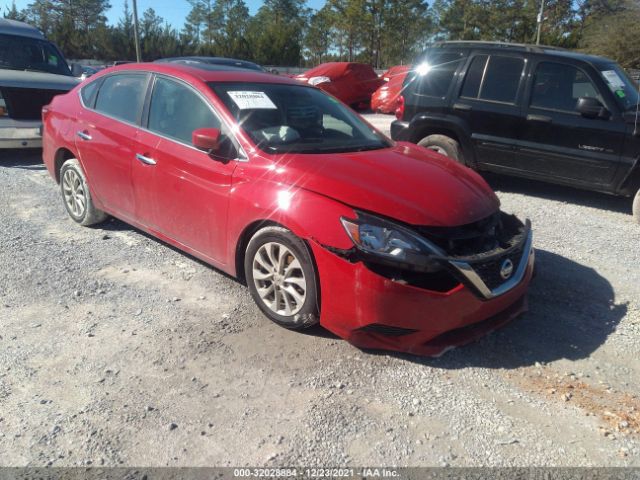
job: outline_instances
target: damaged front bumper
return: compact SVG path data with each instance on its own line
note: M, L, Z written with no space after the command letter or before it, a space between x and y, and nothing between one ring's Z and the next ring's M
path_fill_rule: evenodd
M438 274L398 271L370 263L352 251L347 254L312 243L312 248L318 267L321 286L321 325L360 348L392 350L436 357L450 348L466 344L505 324L527 310L526 293L534 268L534 252L530 225L528 221L511 246L483 255L440 257L444 269Z

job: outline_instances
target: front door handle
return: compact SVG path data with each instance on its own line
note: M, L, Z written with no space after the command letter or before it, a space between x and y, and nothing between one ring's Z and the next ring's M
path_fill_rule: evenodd
M78 137L86 141L88 141L92 140L92 136L87 133L84 131L78 131L77 134Z
M145 164L150 165L156 165L156 161L153 159L149 157L145 156L141 154L136 154L136 159Z
M454 103L453 108L454 110L465 111L471 111L472 109L471 105L464 104L460 103Z
M542 123L552 123L552 118L548 116L541 115L529 114L526 118L528 122L529 121L537 122Z

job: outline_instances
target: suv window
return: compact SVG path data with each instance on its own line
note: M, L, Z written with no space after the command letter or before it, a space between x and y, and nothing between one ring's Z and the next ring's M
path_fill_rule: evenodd
M600 94L587 75L581 70L571 65L549 62L542 62L536 68L530 105L534 107L575 112L577 101L580 97L590 97L595 98L604 103Z
M416 72L415 80L416 84L416 93L420 95L435 97L445 97L452 82L453 78L462 58L462 53L448 52L450 53L443 53L429 54L423 59L422 64L428 65L428 70L422 75Z
M518 90L524 66L524 58L490 55L479 55L474 57L468 69L461 92L461 97L508 103L515 103Z
M148 129L155 132L192 146L192 131L201 128L221 128L221 122L202 98L190 88L177 82L161 77L157 77L152 94L149 112Z
M4 34L0 34L0 69L31 70L63 75L71 76L71 72L66 62L55 46L46 40L20 36Z
M99 112L132 123L137 123L143 106L146 91L147 79L146 74L115 74L105 78L101 86L96 100L95 109Z

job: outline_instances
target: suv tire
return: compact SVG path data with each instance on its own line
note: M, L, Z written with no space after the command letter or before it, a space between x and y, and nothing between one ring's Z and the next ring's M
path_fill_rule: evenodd
M635 196L633 203L633 208L632 210L635 221L640 224L640 189L639 189Z
M62 166L60 172L60 187L64 205L70 217L76 222L83 226L88 226L100 223L106 220L108 216L106 213L96 208L92 200L90 189L84 173L78 159L68 159Z
M461 151L460 144L453 139L447 136L439 134L435 134L433 135L429 135L418 142L418 145L437 152L450 158L464 165L466 165Z

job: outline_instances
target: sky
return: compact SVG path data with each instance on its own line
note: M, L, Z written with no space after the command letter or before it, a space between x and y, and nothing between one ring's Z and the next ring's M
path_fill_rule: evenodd
M138 13L140 17L143 11L150 7L154 9L158 15L162 17L171 24L174 28L181 29L185 19L189 12L190 6L186 0L138 0ZM124 0L110 0L112 7L107 13L108 23L115 24L122 15ZM254 15L263 3L261 0L245 0L251 14ZM313 9L320 9L324 4L326 0L307 0L307 6ZM23 9L33 0L16 0L16 5L18 9ZM0 4L10 6L12 0L1 0ZM131 0L129 0L129 5L131 8ZM3 13L5 8L2 8Z

